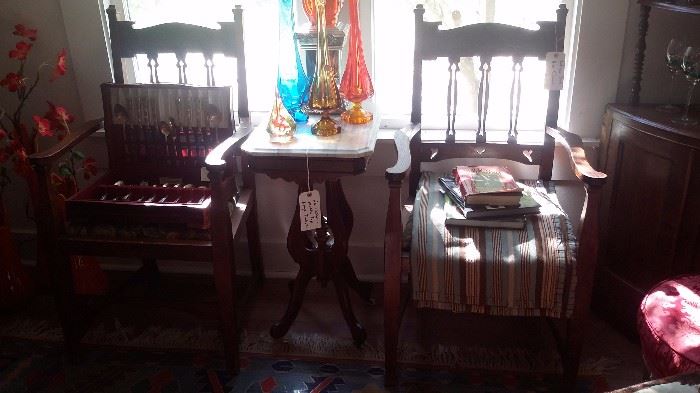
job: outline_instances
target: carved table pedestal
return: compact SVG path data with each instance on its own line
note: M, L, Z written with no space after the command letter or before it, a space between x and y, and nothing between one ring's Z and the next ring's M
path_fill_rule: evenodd
M353 214L342 189L341 178L360 174L364 172L375 145L379 119L362 126L341 125L342 133L329 137L315 137L309 130L316 120L313 115L307 124L299 124L293 141L288 144L272 144L263 124L257 127L242 147L246 163L253 172L296 183L300 194L306 191L316 183L324 183L326 191L325 205L326 215L322 221L322 228L301 232L299 205L295 197L296 208L287 237L287 249L299 268L296 279L290 283L291 297L285 314L270 330L271 336L278 338L285 335L298 315L306 288L310 280L315 277L325 286L328 281L332 281L345 319L356 345L360 346L366 340L366 332L353 314L348 290L355 290L367 303L372 303L371 284L359 282L348 256L348 242L353 226Z

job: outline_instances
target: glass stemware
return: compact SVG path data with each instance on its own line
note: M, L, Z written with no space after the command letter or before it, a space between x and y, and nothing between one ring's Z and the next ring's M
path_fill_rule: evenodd
M666 48L666 65L671 74L671 81L669 85L669 89L666 95L667 103L658 107L657 110L668 112L675 112L680 111L678 107L670 103L672 94L675 90L676 81L677 77L683 73L682 66L682 62L685 50L687 47L686 43L682 40L677 38L672 38L669 42Z
M689 89L684 113L682 117L673 121L683 125L693 125L698 124L698 120L690 118L689 114L695 86L700 82L700 47L696 46L687 47L687 48L683 57L682 68L688 80L690 81L691 85Z

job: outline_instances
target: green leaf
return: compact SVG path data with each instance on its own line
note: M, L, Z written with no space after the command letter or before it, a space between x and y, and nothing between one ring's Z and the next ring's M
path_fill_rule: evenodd
M59 175L60 175L64 177L69 177L73 175L73 173L70 167L70 166L63 162L61 164L60 162L58 169Z
M85 156L82 152L75 150L71 150L71 157L77 160L82 160L86 157Z

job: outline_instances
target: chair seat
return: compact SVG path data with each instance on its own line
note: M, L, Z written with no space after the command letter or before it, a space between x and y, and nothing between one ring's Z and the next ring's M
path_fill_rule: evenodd
M700 274L691 276L683 276L663 281L650 290L642 301L638 315L638 328L645 364L655 378L660 378L687 372L700 370Z
M559 204L553 184L549 182L537 184L533 181L522 182L536 190L535 197L542 206L539 214L527 216L527 224L523 230L453 226L445 226L444 199L437 179L445 174L424 172L421 176L411 219L404 241L410 242L410 267L413 280L413 297L419 307L426 307L458 312L470 312L493 315L569 317L573 310L576 281L576 242L571 223Z

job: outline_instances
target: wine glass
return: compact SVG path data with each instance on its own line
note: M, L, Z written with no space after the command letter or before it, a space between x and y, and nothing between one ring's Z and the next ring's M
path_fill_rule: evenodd
M666 48L666 65L671 74L671 81L666 95L668 103L657 107L657 110L668 112L676 112L680 110L674 105L670 103L671 99L671 96L675 90L675 82L678 76L683 73L682 66L682 61L685 50L687 47L686 43L681 39L676 38L672 38L669 42Z
M691 104L695 86L700 82L700 47L696 46L691 46L686 49L683 57L682 68L687 78L691 83L688 93L684 114L680 119L675 119L674 122L684 125L693 125L698 124L698 120L690 118L689 115Z

